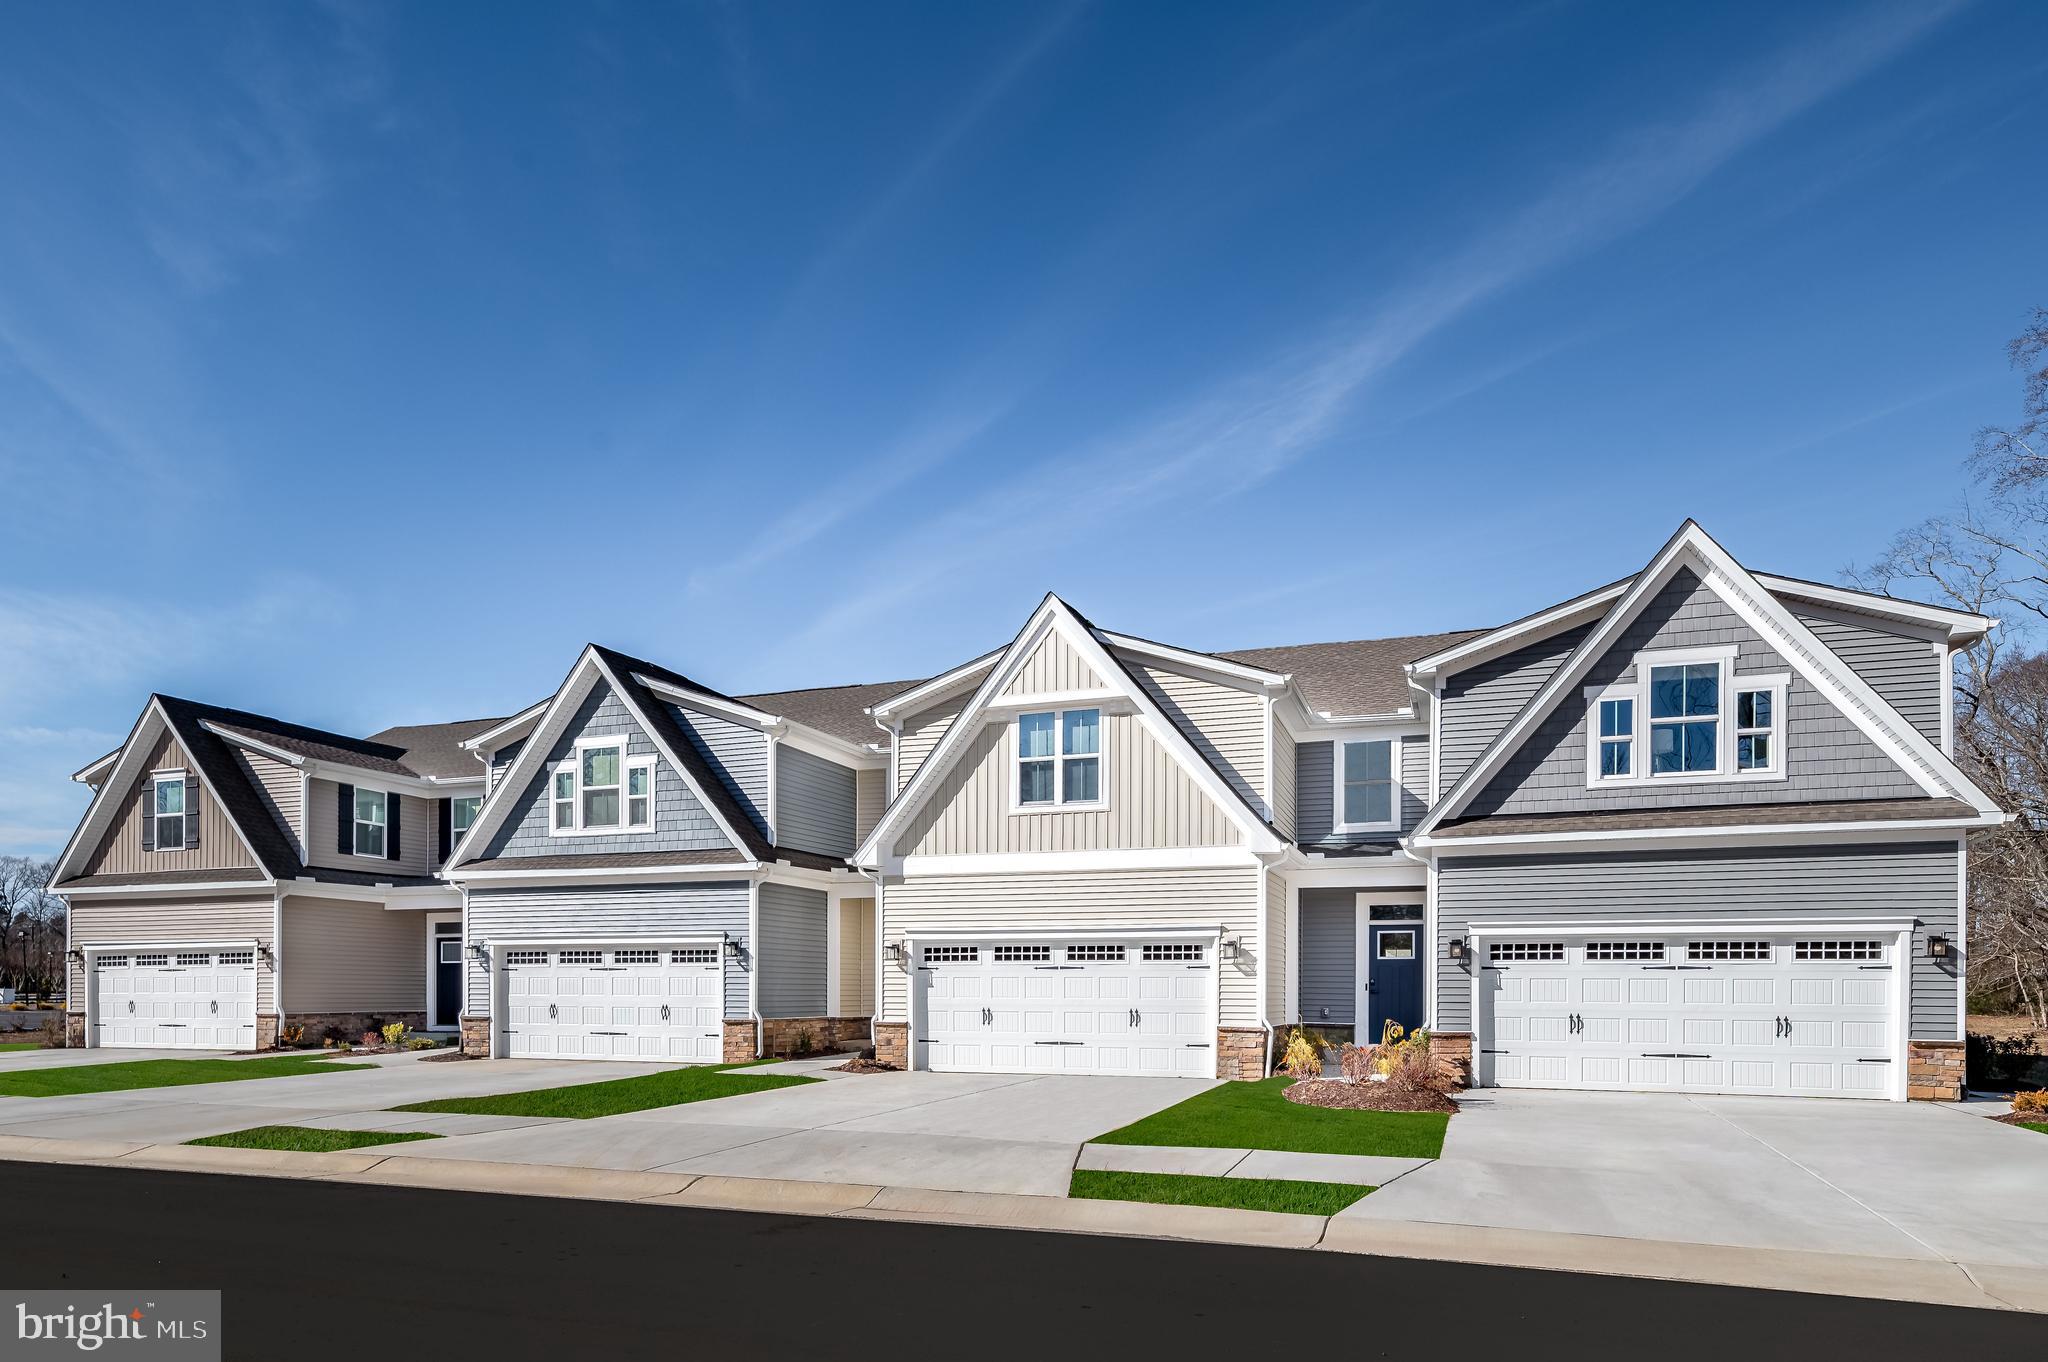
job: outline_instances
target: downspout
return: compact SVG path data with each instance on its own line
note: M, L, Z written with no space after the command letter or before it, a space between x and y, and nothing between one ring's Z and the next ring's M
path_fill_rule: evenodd
M879 1053L878 1019L884 992L882 980L883 958L882 939L882 922L883 872L878 869L861 871L874 882L875 893L873 970L869 980L874 993L870 1007L870 1048Z
M759 928L759 901L762 882L758 872L749 881L749 892L747 938L745 953L748 976L748 1015L753 1024L755 1036L755 1059L763 1056L764 1027L762 1015L759 1009L759 990L760 958L758 954Z

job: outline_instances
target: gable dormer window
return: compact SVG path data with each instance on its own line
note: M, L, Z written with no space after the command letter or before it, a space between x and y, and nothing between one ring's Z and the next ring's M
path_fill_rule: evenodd
M1587 786L1622 784L1684 784L1783 777L1784 694L1790 677L1736 674L1737 651L1732 646L1691 652L1663 651L1641 654L1635 659L1633 680L1587 690Z
M1022 810L1051 809L1067 807L1099 807L1103 801L1102 787L1101 712L1099 708L1024 713L1017 719L1016 804Z
M185 845L186 780L182 773L158 774L153 781L152 801L154 828L153 848L160 851L183 850Z
M556 766L550 774L549 825L551 834L597 834L649 829L653 827L656 760L652 755L629 756L624 737L579 739L574 756Z
M580 750L581 826L587 830L615 828L620 825L621 779L623 760L623 743L587 746Z

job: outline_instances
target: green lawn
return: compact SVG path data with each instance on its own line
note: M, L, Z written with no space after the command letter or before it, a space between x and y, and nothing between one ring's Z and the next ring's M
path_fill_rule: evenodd
M1113 1200L1219 1207L1327 1216L1337 1213L1374 1190L1370 1187L1319 1182L1090 1170L1075 1170L1068 1195L1073 1198Z
M2020 1122L2016 1123L2020 1128L2040 1133L2048 1134L2048 1122Z
M690 1103L820 1081L806 1076L744 1076L728 1071L742 1066L717 1066L676 1069L638 1077L479 1097L438 1099L395 1107L393 1111L579 1118L584 1119Z
M190 1145L307 1152L336 1152L371 1146L437 1138L441 1137L429 1132L361 1131L271 1125L188 1141Z
M0 1042L0 1053L32 1050L44 1048L39 1042Z
M370 1068L374 1066L324 1061L295 1055L242 1060L208 1059L134 1061L0 1073L0 1096L44 1097L248 1080Z
M1424 1158L1440 1157L1448 1114L1341 1110L1303 1106L1286 1101L1281 1093L1292 1080L1284 1075L1255 1082L1228 1082L1120 1129L1096 1137L1095 1143L1264 1149L1277 1151Z

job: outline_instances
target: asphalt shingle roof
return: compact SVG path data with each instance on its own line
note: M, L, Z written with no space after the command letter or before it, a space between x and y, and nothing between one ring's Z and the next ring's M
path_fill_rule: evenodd
M395 726L371 735L367 742L396 749L401 753L396 759L402 767L420 776L445 779L482 778L483 768L476 756L460 747L461 742L505 722L503 716L433 724Z
M1291 675L1314 711L1335 715L1386 714L1412 705L1414 701L1403 667L1410 662L1488 631L1467 630L1442 633L1340 642L1309 643L1215 653L1216 657Z

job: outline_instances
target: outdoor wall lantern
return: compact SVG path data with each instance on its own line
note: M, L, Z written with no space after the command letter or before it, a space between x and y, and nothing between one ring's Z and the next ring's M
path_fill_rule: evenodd
M1927 946L1929 957L1937 959L1946 959L1950 953L1950 939L1943 935L1935 934L1928 937Z
M1223 938L1219 944L1219 959L1225 963L1233 963L1239 961L1241 949L1241 938Z
M721 951L723 959L729 962L737 963L741 957L740 943L729 936L723 939Z
M487 964L489 957L488 949L485 943L481 941L475 941L470 944L469 953L472 959L479 964Z
M276 958L272 946L268 943L259 942L257 946L257 952L264 965L274 970L276 966Z
M1448 958L1455 962L1462 962L1468 959L1469 953L1467 939L1460 937L1453 937L1447 943Z
M73 965L83 966L86 958L84 950L74 946L67 953L67 958Z
M885 951L891 963L900 968L907 967L909 960L909 953L904 941L889 941L885 947Z

